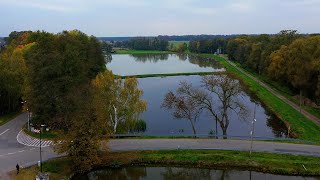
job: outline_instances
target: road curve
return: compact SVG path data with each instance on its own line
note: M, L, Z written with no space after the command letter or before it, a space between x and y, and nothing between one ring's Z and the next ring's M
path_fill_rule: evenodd
M250 141L244 140L234 140L212 139L111 139L109 142L109 147L111 151L149 150L162 150L185 149L228 150L250 151ZM4 173L15 169L15 165L18 163L23 167L37 164L39 157L39 148L26 146L18 142L16 138L27 118L26 114L22 114L6 124L0 127L0 179L4 179ZM320 156L320 146L312 145L295 144L259 141L255 141L253 144L253 151L260 152L283 153L298 155ZM62 156L55 153L51 147L42 148L43 161Z
M223 57L228 63L247 76L258 83L260 83L260 85L266 89L271 93L286 103L299 112L300 111L300 107L288 99L277 92L269 86L266 84L260 81L255 77L246 72L241 68L240 68L234 63L229 60L228 60L224 57ZM320 119L312 114L302 109L301 110L301 114L305 115L304 116L312 121L318 125L320 125Z

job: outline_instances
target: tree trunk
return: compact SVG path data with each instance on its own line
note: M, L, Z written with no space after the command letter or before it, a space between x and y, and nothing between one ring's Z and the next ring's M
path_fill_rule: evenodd
M299 103L300 107L300 114L302 110L302 91L300 87L300 93L299 100L300 98L299 102L301 103Z
M194 124L192 120L189 120L192 126L192 130L193 130L194 137L196 137L196 130Z
M223 135L223 139L227 139L227 128L222 128Z
M114 110L115 114L114 121L114 134L116 134L117 127L118 123L117 110L117 108L113 105Z
M216 139L218 139L218 133L217 128L218 130L218 123L216 119L216 123L215 126L216 124L215 129Z

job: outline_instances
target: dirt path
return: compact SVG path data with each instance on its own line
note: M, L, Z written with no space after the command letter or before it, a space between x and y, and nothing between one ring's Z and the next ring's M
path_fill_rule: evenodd
M247 76L258 83L260 83L260 85L266 89L274 95L286 103L299 112L300 111L300 107L277 92L269 86L264 83L260 81L255 77L246 72L242 69L237 66L236 65L236 64L228 60L224 57L222 58L225 58L228 63ZM317 117L306 111L302 109L301 112L304 116L314 122L318 125L320 125L320 119Z

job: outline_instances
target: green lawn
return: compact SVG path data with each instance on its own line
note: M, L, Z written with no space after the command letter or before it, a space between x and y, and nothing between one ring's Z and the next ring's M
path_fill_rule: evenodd
M157 151L140 151L116 152L101 154L100 157L103 162L97 166L112 167L137 166L141 165L146 166L166 166L187 167L208 168L225 169L250 170L268 173L292 175L320 175L320 157L302 156L282 154L278 154L253 152L250 158L249 152L218 150L159 150ZM44 164L44 171L59 177L69 176L71 173L70 167L71 162L66 158L61 158L49 161ZM32 167L23 170L21 175L27 174L31 174L39 167Z
M169 41L169 46L170 48L172 43L174 48L175 47L176 47L180 45L180 44L187 43L185 44L189 45L189 41Z
M59 135L63 134L62 133L53 131L51 130L49 131L43 130L41 134L41 138L43 139L50 140L54 140L59 137ZM27 134L31 136L36 138L40 138L40 134L39 133L35 133L27 130L27 126L26 125L23 127L23 131Z
M305 117L297 111L275 96L271 94L271 93L261 86L256 82L239 71L234 67L229 64L224 58L210 54L202 54L200 56L211 57L219 61L223 65L224 65L228 72L230 72L237 76L241 80L242 80L247 87L248 87L251 92L255 93L260 100L267 106L267 108L277 115L280 119L284 121L285 123L290 124L291 131L300 139L315 142L319 144L320 142L320 127Z
M4 124L13 119L22 113L20 112L14 112L1 116L0 117L0 126L4 125Z
M238 63L237 62L237 66L242 68L245 71L251 75L257 78L261 81L262 81L266 84L267 84L275 90L280 94L288 99L294 103L298 105L299 105L299 100L293 97L296 95L297 96L298 94L293 92L289 87L273 80L265 76L260 76L256 73L255 73L248 69L244 68ZM302 108L315 116L319 118L320 118L320 109L314 107L308 106L302 106Z
M173 52L168 51L164 51L152 50L118 50L117 49L116 54L169 54Z

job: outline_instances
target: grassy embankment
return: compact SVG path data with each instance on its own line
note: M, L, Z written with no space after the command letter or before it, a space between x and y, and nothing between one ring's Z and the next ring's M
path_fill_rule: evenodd
M297 135L299 139L310 141L314 142L318 144L320 143L320 127L310 120L305 117L297 111L287 104L272 94L256 82L244 74L239 71L234 67L227 62L224 58L210 54L201 54L201 56L208 57L212 57L220 62L227 70L235 75L245 83L248 87L250 91L256 94L256 95L267 107L270 110L274 113L289 126L290 126L291 132Z
M59 137L59 135L63 134L62 133L53 131L52 130L48 131L47 132L44 128L41 134L41 138L45 140L53 140ZM39 139L40 138L40 134L39 133L35 133L27 130L27 124L23 127L23 131L27 134L31 136Z
M131 77L140 78L157 77L161 77L174 76L182 76L199 75L207 75L218 74L222 74L225 72L187 72L185 73L175 73L159 74L147 74L127 76L119 76L122 78L127 78Z
M0 117L0 126L4 125L4 124L13 119L22 113L20 112L14 112L1 116Z
M102 163L98 167L106 167L137 166L166 166L189 167L206 168L227 169L250 170L269 173L292 175L320 175L320 157L300 156L281 154L277 154L253 152L251 158L249 158L249 152L214 150L161 150L157 151L141 151L119 152L108 153L101 156ZM59 158L61 159L52 160L44 163L43 166L44 171L50 173L50 179L62 179L71 175L72 171L70 170L71 164L67 158ZM39 167L30 167L32 168L22 169L20 174L18 176L13 173L13 179L21 179L27 177L34 177Z
M294 103L299 106L299 100L298 95L299 94L295 93L285 85L284 85L269 78L264 75L258 76L260 75L256 73L244 67L243 67L238 63L237 62L237 66L242 68L245 71L251 75L255 77L266 84L267 84L274 89L283 96L285 97ZM319 118L320 118L320 109L315 107L304 105L301 107L306 111L310 113Z

